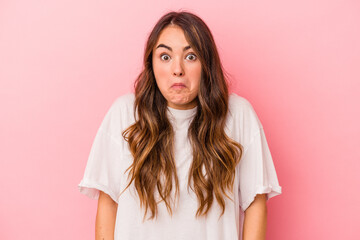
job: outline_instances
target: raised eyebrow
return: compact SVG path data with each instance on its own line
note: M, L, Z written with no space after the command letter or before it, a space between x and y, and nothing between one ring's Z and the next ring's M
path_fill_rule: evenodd
M191 46L187 46L183 48L183 51L185 51L191 48Z
M172 51L172 48L164 44L159 44L156 48L156 49L162 47L168 49L168 50Z
M167 49L171 51L172 51L172 48L164 44L159 44L156 48L156 49L162 47ZM191 46L187 46L183 48L183 51L185 51L191 48Z

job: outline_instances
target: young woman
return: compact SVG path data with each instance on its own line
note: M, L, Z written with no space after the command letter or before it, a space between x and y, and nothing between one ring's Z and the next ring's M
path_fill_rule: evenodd
M159 20L150 34L146 46L144 58L144 69L135 81L135 94L128 94L117 98L108 111L97 133L90 154L83 179L79 185L80 192L98 200L98 207L96 219L96 239L137 240L186 239L206 240L265 239L267 210L266 203L268 199L281 193L276 173L262 125L250 103L245 99L235 94L229 94L222 67L212 34L204 22L194 14L187 12L170 12Z

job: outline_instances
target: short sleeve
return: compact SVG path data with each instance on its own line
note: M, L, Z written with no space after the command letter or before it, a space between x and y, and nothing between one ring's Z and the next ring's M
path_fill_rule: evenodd
M244 152L239 164L239 193L240 205L243 211L244 211L248 208L255 198L256 194L262 194L267 193L267 200L277 195L281 194L282 189L279 184L276 172L270 151L268 146L263 128L259 128L258 132L254 134L248 146L244 150Z
M91 148L84 174L83 178L78 186L79 192L93 199L98 199L100 190L107 194L116 202L118 202L117 196L119 195L120 184L121 176L120 172L121 167L120 165L121 145L118 140L113 137L111 131L115 122L114 117L116 114L113 113L115 107L114 103L105 116L97 132Z

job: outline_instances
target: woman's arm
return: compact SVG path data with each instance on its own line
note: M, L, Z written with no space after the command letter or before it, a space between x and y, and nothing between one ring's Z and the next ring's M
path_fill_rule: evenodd
M100 191L100 196L99 194L97 213L96 217L95 230L95 239L98 240L114 240L114 234L116 215L117 208L118 204L112 200L112 198L107 194Z
M265 240L266 235L267 215L266 194L260 194L256 195L255 199L251 204L245 211L245 215L243 231L243 240Z

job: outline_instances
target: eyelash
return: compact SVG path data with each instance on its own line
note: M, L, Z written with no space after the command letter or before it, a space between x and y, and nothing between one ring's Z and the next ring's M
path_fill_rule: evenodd
M195 58L192 60L189 61L194 61L198 58L197 57L194 53L189 53L186 57L187 59L188 56L192 56ZM166 61L168 60L164 60L163 57L166 56L170 58L171 57L167 54L161 54L160 56L161 60Z

